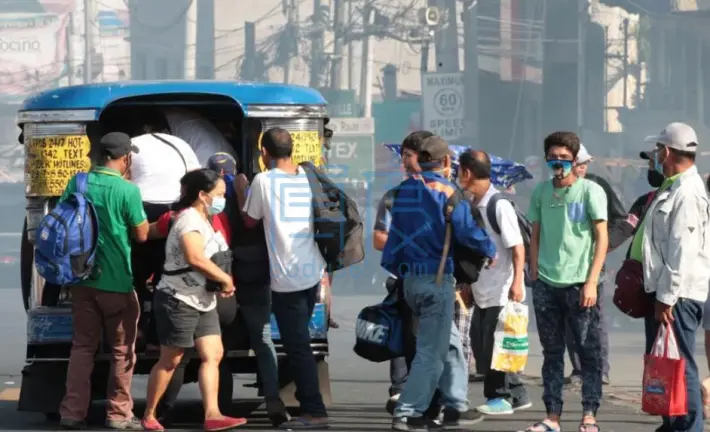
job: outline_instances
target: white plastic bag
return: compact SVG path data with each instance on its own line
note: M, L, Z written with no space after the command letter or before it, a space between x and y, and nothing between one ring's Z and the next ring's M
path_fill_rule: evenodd
M498 317L498 321L494 336L494 345L491 365L491 369L509 373L519 373L523 371L527 362L529 345L528 340L528 325L529 315L528 306L522 303L508 302L501 311Z
M659 357L664 357L669 359L678 360L681 358L675 335L673 329L668 325L664 324L659 326L659 329L650 354Z

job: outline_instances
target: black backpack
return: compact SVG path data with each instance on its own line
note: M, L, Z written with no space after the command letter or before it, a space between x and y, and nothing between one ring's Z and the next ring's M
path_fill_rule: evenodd
M336 186L324 173L309 162L304 162L300 164L306 173L313 195L314 221L315 240L327 265L326 272L332 272L358 263L364 260L364 233L362 220L356 204L344 191Z
M460 244L452 238L452 244L454 263L454 276L458 284L459 283L471 284L476 282L482 269L487 265L490 259L486 256L477 251ZM446 223L450 225L451 216L456 206L463 200L468 200L471 204L471 214L476 223L481 229L485 230L485 224L479 209L473 203L474 198L472 194L457 187L454 192L448 200L444 210Z
M515 203L500 193L495 193L490 199L487 205L486 210L488 222L495 233L499 235L502 233L497 218L497 203L501 200L506 200L510 202L515 212L523 241L525 249L525 263L529 263L530 245L532 234L532 225L521 210L517 207ZM524 277L525 275L526 284L531 281L528 268L526 264Z

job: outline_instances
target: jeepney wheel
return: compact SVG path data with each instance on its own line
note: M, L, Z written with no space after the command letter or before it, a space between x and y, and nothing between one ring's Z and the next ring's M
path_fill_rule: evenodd
M33 262L34 258L33 253L33 247L28 238L27 225L27 220L25 219L23 226L20 250L20 266L21 288L23 304L26 312L29 310L29 306L31 293Z

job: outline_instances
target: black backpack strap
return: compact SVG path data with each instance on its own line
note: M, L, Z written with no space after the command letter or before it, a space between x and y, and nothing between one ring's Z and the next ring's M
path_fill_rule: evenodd
M172 143L156 134L157 133L152 133L151 135L155 138L159 140L175 150L180 157L183 162L185 169L186 173L187 171L187 164L186 160L183 155L177 147Z
M166 270L164 267L162 274L165 275L171 276L183 274L193 271L192 267L187 267L183 268L174 270Z
M488 221L491 227L496 234L500 235L501 233L500 227L497 218L497 205L498 201L502 199L506 199L499 193L495 193L489 200L486 207L486 213Z
M313 192L314 202L316 198L322 196L324 192L323 187L318 177L317 173L316 168L309 160L298 165L303 168L307 176L309 184Z

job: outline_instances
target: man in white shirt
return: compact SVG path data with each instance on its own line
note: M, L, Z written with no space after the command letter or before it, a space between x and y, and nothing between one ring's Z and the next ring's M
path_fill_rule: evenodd
M479 333L474 335L480 342L481 351L478 357L482 363L478 364L484 375L484 396L487 400L486 404L477 407L478 411L486 415L500 415L511 414L517 410L527 409L532 406L526 390L517 374L506 373L490 369L493 351L495 330L500 312L509 301L523 302L525 294L524 279L525 249L516 212L511 202L499 194L500 192L490 183L491 163L489 156L485 152L469 150L459 156L459 170L458 179L461 186L473 194L475 203L485 223L486 231L495 242L499 257L494 265L481 270L478 280L471 287L476 306L472 326ZM488 206L495 206L496 220L492 222L488 218Z
M312 201L313 196L305 171L292 161L293 143L289 132L280 128L272 128L264 133L262 139L262 160L269 169L256 175L247 193L248 182L243 173L237 177L237 195L246 228L254 227L262 218L271 268L272 311L275 316L293 378L297 388L296 394L301 408L301 417L282 424L282 428L301 429L326 426L328 422L327 414L319 388L316 364L310 345L309 323L318 295L320 281L324 273L325 263L315 242Z
M159 204L170 204L177 201L180 196L180 180L186 172L201 168L199 161L189 144L177 137L166 133L149 133L132 138L132 144L138 148L143 154L133 160L130 171L131 180L139 187L144 202Z
M202 166L205 166L208 160L213 154L221 152L230 154L236 159L238 156L232 146L214 124L196 112L191 110L180 108L169 108L164 113L171 133L175 136L179 137L190 145L196 155Z

